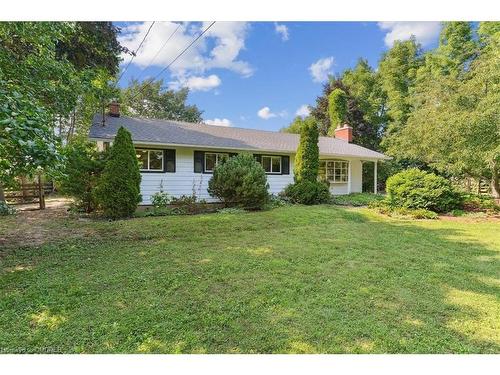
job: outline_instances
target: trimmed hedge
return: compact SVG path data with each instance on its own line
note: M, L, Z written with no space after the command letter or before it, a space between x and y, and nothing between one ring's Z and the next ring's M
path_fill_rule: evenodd
M414 209L424 209L436 212L448 212L456 208L460 208L462 204L461 195L454 190L449 180L435 174L423 171L416 168L411 168L396 174L388 178L386 185L387 199L388 204L392 207L396 207Z
M262 209L269 199L267 178L263 167L255 159L251 154L244 153L229 158L228 160L217 165L214 169L213 175L208 184L208 191L211 196L220 199L227 207L235 206L250 209Z

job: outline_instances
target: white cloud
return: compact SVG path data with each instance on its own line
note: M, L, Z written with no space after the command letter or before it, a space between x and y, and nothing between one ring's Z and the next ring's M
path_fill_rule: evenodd
M312 64L309 68L311 74L314 82L323 82L327 80L329 74L332 74L332 67L334 64L334 58L330 56L331 57L322 58Z
M220 86L221 82L220 78L216 75L213 74L207 77L199 76L183 77L179 77L178 80L169 82L169 87L172 89L178 89L182 87L186 87L193 91L208 91L214 88Z
M212 125L229 127L233 125L232 124L230 120L225 118L219 119L220 118L215 118L212 120L204 120L204 123L208 125Z
M296 116L306 117L309 116L310 112L308 105L304 104L298 108L296 112Z
M262 108L257 112L257 115L261 118L266 120L271 118L278 117L286 117L288 114L286 110L281 111L278 113L276 113L272 112L268 106L266 106Z
M261 118L266 120L277 116L278 115L272 112L271 112L270 108L266 106L266 107L261 108L257 113L257 115Z
M208 32L185 52L169 69L170 74L182 83L192 77L196 79L204 75L209 69L227 69L235 72L244 77L253 75L253 69L248 62L238 59L239 54L245 47L245 42L248 32L249 24L245 22L216 22ZM203 30L207 27L209 23L194 23L184 22L180 24L172 22L156 22L134 60L132 64L144 69L148 66L165 67ZM124 46L132 50L136 50L150 26L150 22L131 23L124 27L118 40ZM178 26L179 28L166 45L165 42ZM130 56L123 55L124 63L128 63ZM212 84L216 82L212 79Z
M391 48L395 40L408 40L413 34L419 42L425 46L437 39L441 29L441 22L379 22L378 25L380 29L388 31L387 32L384 39L385 45Z
M282 41L287 41L289 38L289 33L287 25L275 23L275 32L281 36Z

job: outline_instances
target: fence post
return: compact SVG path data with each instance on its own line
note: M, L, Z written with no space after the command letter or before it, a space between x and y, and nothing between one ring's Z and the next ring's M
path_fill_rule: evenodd
M38 186L39 200L39 204L40 210L41 210L45 209L45 205L44 188L42 182L42 178L40 174L38 176Z

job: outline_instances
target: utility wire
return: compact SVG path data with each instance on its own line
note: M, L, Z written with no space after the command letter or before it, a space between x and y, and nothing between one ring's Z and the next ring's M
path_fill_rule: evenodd
M145 40L149 34L152 28L155 23L155 21L153 21L149 27L144 37L136 50L133 54L131 58L125 68L120 75L116 83L117 85L120 80L129 67L136 55L142 46Z
M175 29L170 35L158 51L155 55L146 66L143 70L143 72L150 66L151 66L160 53L164 48L173 36L178 30L180 28L181 24L179 23ZM144 73L142 73L136 78L138 81L143 74Z
M205 28L196 38L192 40L190 44L188 45L164 68L154 77L149 81L153 82L170 67L192 46L217 22L213 21L210 25ZM137 97L145 86L143 86L137 93L130 98L130 100L132 100Z

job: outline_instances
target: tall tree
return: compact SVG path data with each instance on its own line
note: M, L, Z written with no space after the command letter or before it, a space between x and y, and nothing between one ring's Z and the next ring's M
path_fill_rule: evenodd
M317 124L314 118L310 117L305 119L303 125L301 126L300 139L295 159L294 170L294 174L295 182L308 181L314 182L317 180L319 165L319 155L318 136L319 136Z
M349 69L345 71L342 77L342 81L346 87L348 87L351 94L357 101L359 108L363 114L363 120L373 128L377 138L373 140L378 149L378 143L387 121L386 106L386 96L381 86L378 74L371 68L366 59L359 59L354 69Z
M186 103L189 91L186 87L177 91L163 89L163 80L155 81L148 80L141 82L132 79L127 88L123 89L121 94L124 114L139 116L147 118L152 118L193 122L197 123L202 121L202 111L199 110L196 105L189 105Z
M427 86L417 91L414 100L414 110L409 117L407 126L400 134L391 148L392 152L408 157L419 158L442 172L458 176L468 175L474 177L491 179L493 191L498 196L500 189L499 185L500 163L500 32L490 25L483 27L478 28L481 44L473 60L470 54L463 54L464 64L455 58L455 71L443 70L427 81ZM451 57L457 54L440 55L440 57ZM444 53L438 48L437 53Z
M353 129L353 143L377 150L379 141L378 129L364 120L364 115L360 108L357 100L350 92L349 88L339 79L333 79L328 83L323 86L323 92L316 100L316 106L311 107L311 114L317 121L320 135L324 136L331 135L334 129L331 124L328 107L329 107L329 96L332 91L339 89L345 93L347 100L347 112L345 117L346 121Z
M391 49L384 54L379 64L379 75L382 88L387 98L387 106L388 124L382 145L388 147L392 140L393 136L405 126L408 117L411 111L411 94L414 87L418 68L421 66L422 62L420 45L416 41L413 36L410 40L404 41L396 41Z

